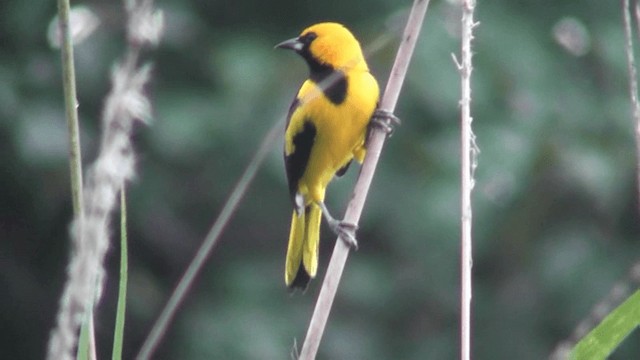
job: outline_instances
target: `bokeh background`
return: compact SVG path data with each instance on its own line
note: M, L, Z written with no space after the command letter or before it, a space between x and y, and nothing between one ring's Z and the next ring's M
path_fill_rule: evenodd
M498 0L478 3L473 80L474 127L480 149L474 194L474 251L473 352L476 359L543 359L551 353L610 291L617 281L626 281L630 267L638 260L639 236L635 148L630 109L620 1ZM273 50L273 45L296 34L312 23L331 19L349 25L369 52L370 67L384 87L411 1L214 0L158 1L165 14L166 34L161 46L146 57L155 64L150 96L154 104L154 124L135 131L138 177L129 187L130 279L124 356L132 358L251 156L270 127L282 118L307 69L302 61L291 53ZM459 52L459 14L454 1L433 0L396 110L403 123L386 144L359 228L360 250L351 254L319 353L318 359L454 359L458 355L459 261L459 78L450 54ZM10 0L0 4L0 357L7 359L42 359L65 277L65 266L70 253L68 227L72 214L59 52L48 45L46 33L56 10L56 1ZM301 345L335 238L324 227L320 274L305 294L288 294L282 280L290 211L280 144L274 147L156 355L157 359L287 359L295 340ZM97 30L75 49L84 165L92 163L98 147L101 108L109 86L110 67L123 54L124 13L119 2L80 1L101 19ZM117 285L119 244L115 240L108 256L109 282L95 320L100 358L110 358ZM337 213L343 212L359 168L353 166L348 175L330 186L327 203ZM639 358L637 331L614 353L613 359ZM113 239L119 234L114 222Z

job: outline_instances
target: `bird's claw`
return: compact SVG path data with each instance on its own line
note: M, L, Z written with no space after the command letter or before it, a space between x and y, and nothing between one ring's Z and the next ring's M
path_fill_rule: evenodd
M401 120L396 116L392 113L386 110L378 109L374 112L372 118L371 123L379 128L383 131L390 137L393 133L396 126L401 124Z
M359 249L358 248L358 243L355 236L355 233L358 228L356 224L334 219L329 212L329 211L324 203L320 201L318 204L321 208L327 222L332 231L349 247L355 250Z
M359 227L355 224L343 221L336 221L336 223L332 224L332 229L347 246L355 250L358 250L358 243L355 236L355 233L358 228Z

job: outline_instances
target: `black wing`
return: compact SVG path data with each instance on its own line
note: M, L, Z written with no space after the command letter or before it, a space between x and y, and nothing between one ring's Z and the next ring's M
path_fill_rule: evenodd
M305 171L316 135L316 129L311 121L305 120L301 131L293 135L292 142L294 146L294 152L288 155L284 154L285 167L290 195L294 208L297 207L295 199L298 188L298 184ZM296 97L291 105L287 119L287 129L290 123L292 115L299 105L299 101Z
M285 128L285 132L289 125L291 120L291 118L295 110L299 107L300 103L300 100L296 97L295 97L290 106L288 112L286 120Z

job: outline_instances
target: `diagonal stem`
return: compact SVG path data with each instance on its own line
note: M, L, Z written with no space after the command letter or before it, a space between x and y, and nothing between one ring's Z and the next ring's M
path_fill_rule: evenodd
M196 254L181 278L142 346L136 358L138 360L145 360L150 359L163 337L176 313L202 269L218 241L224 229L237 209L248 188L281 131L283 125L281 121L277 121L271 128L245 170L239 179L216 220Z

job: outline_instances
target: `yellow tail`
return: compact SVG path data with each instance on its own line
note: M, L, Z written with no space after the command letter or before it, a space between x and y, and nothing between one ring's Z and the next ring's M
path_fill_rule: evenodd
M312 203L306 207L303 213L297 214L295 210L293 212L286 260L285 281L287 286L291 288L300 288L305 289L309 281L316 276L318 264L319 237L321 218L321 211L320 207Z

